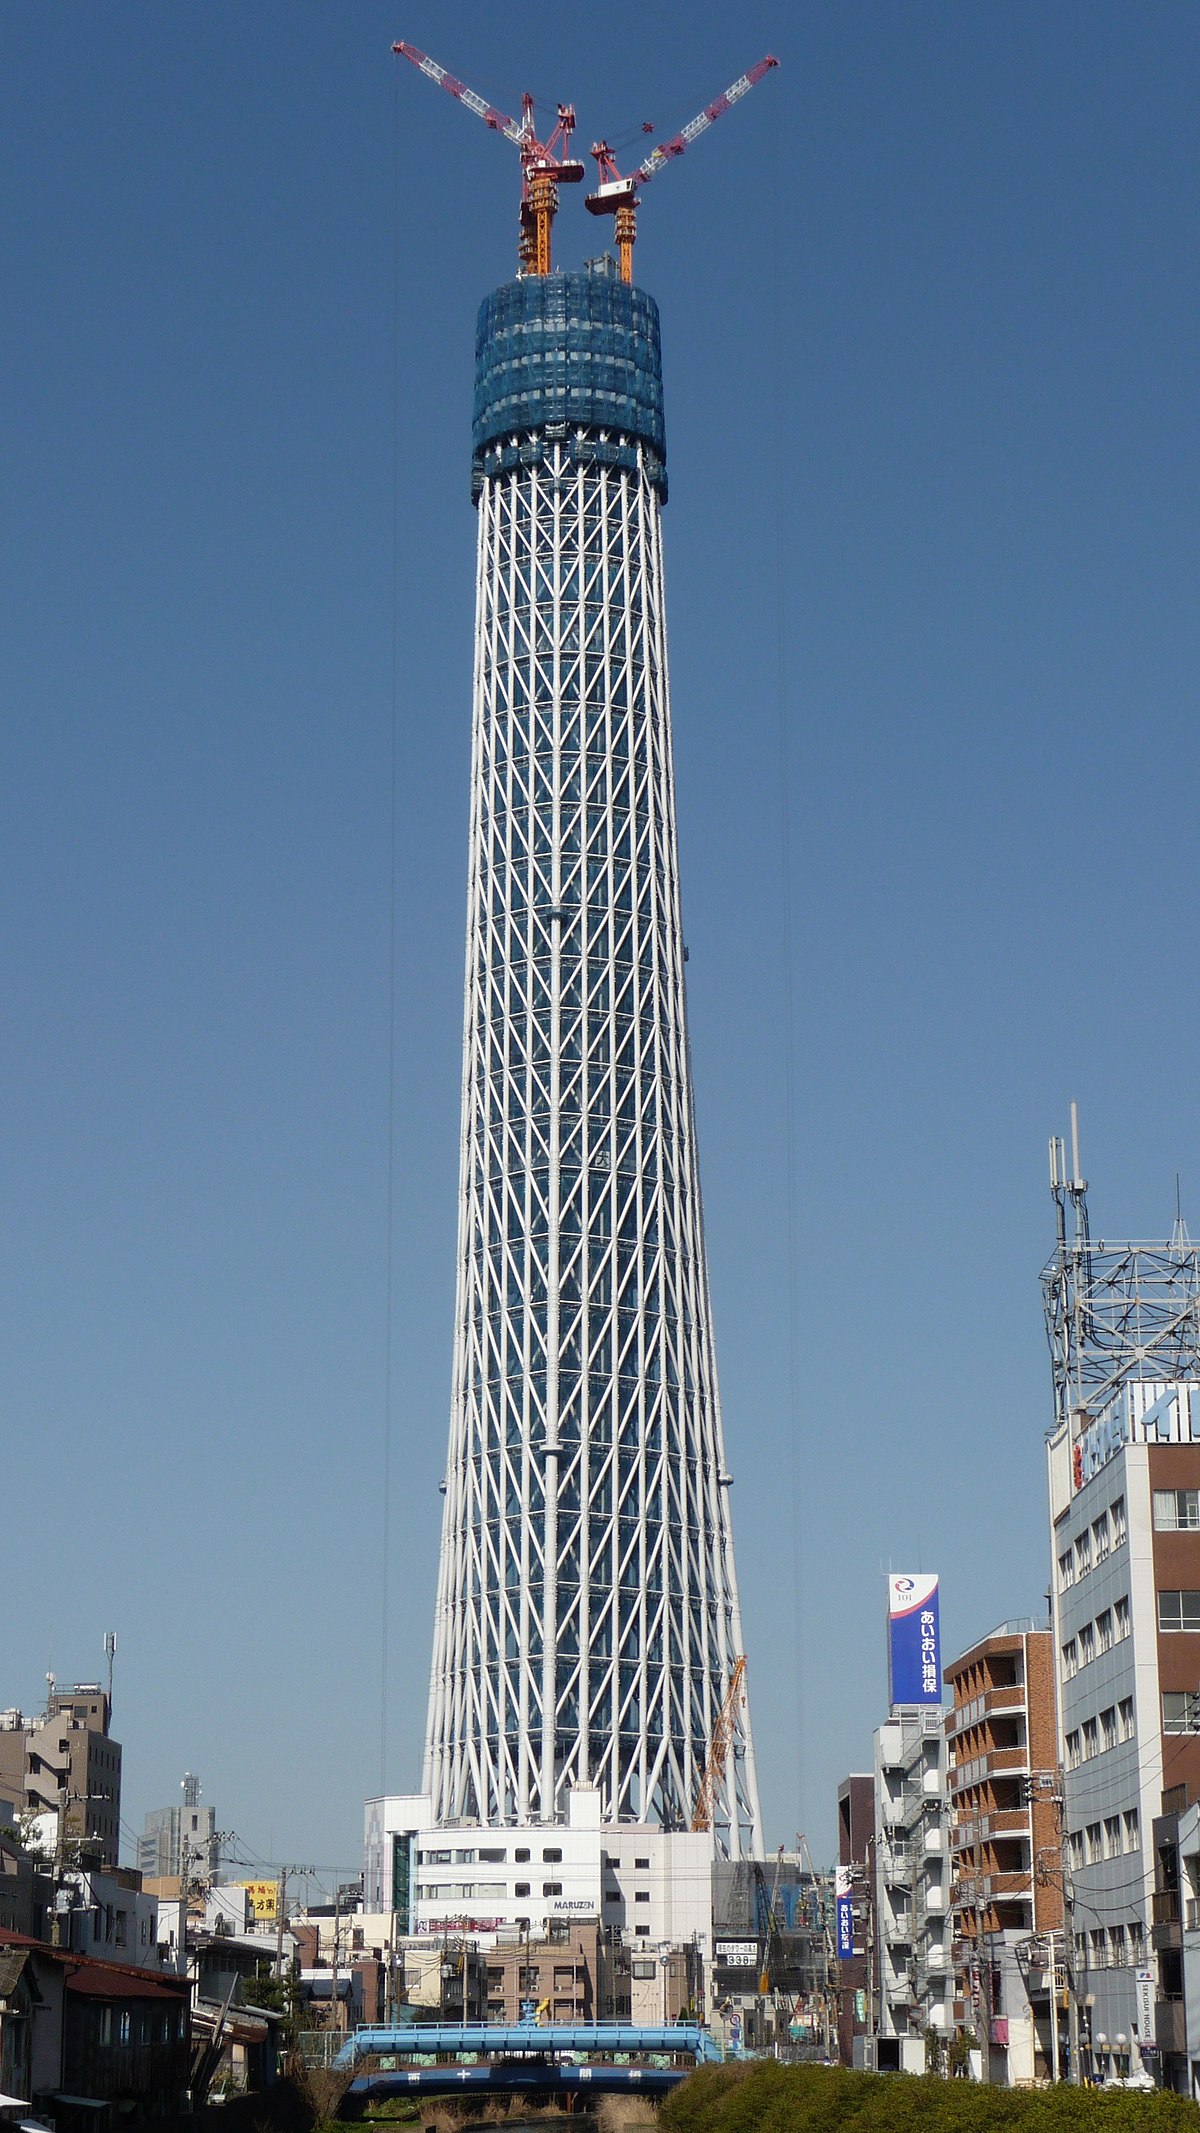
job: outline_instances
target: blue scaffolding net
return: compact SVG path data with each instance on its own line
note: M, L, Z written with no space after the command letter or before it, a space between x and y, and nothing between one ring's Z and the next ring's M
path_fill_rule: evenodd
M559 440L566 438L575 461L643 468L664 501L666 497L665 437L658 307L652 297L603 270L518 279L494 290L482 303L477 326L473 431L472 494L477 497L484 480L541 459L548 430Z

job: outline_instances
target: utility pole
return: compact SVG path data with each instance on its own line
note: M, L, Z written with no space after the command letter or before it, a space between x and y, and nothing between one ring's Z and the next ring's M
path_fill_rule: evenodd
M1056 1951L1056 1933L1051 1929L1046 1935L1049 1957L1051 2025L1051 2078L1055 2085L1060 2079L1059 2034L1058 2024L1059 2010Z
M986 1992L984 1984L984 1908L982 1826L977 1803L974 1824L975 1900L975 1939L976 1973L979 1995L980 2021L982 2025L980 2079L983 2084L990 2083L991 1991L990 1960L988 1966Z
M277 1981L283 1978L283 1941L286 1899L287 1866L280 1866L277 1887L276 1949L275 1962L275 1974Z

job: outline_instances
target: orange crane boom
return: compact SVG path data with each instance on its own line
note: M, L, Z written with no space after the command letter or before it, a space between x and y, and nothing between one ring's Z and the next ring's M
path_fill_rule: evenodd
M737 1657L714 1728L708 1757L698 1793L690 1826L693 1832L711 1830L716 1790L723 1778L736 1724L737 1711L742 1695L742 1685L746 1669L745 1655Z

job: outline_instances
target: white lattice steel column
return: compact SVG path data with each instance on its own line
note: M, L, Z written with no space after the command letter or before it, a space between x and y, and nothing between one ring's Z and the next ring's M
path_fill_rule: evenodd
M722 1702L742 1643L706 1271L687 1042L661 557L662 433L656 310L648 297L595 275L521 281L495 293L481 314L475 460L479 534L459 1245L453 1395L424 1779L439 1821L556 1819L572 1782L598 1785L611 1817L688 1827ZM762 1848L749 1716L743 1705L714 1820L719 1845L733 1855Z

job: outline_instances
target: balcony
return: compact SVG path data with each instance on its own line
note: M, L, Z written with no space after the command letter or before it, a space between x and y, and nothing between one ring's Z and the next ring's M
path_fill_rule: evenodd
M1017 1871L993 1873L983 1876L983 1885L986 1896L992 1900L1027 1898L1032 1894L1032 1873L1028 1867Z
M1178 1888L1154 1891L1152 1898L1152 1918L1155 1925L1180 1922L1181 1917L1181 1907L1180 1892Z
M1181 1999L1160 1999L1156 2001L1155 2036L1159 2051L1182 2055L1187 2049L1185 2002Z

